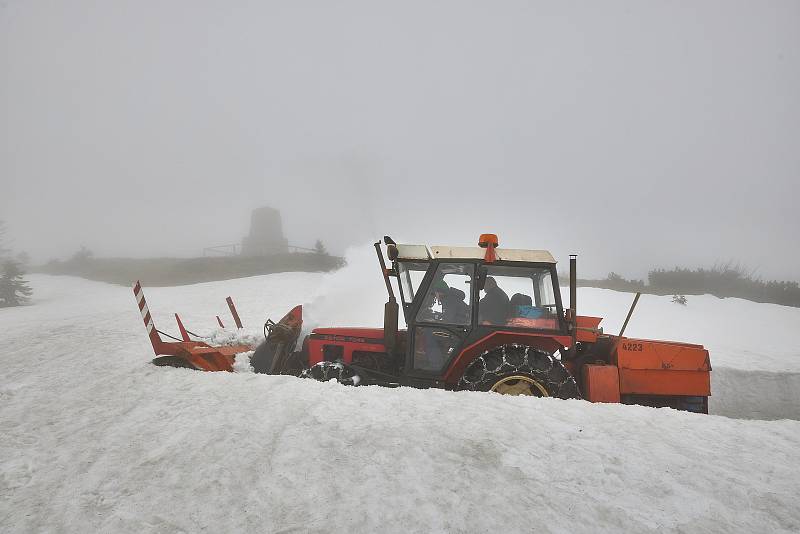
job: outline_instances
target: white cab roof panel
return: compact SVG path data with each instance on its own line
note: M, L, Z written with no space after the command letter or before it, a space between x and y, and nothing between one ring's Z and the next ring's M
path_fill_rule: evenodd
M430 251L426 245L417 245L397 244L399 259L411 260L446 259L481 259L485 257L486 250L478 247L431 246ZM498 247L495 251L498 260L507 261L541 263L548 263L555 264L556 261L549 251L541 250L506 249Z
M426 245L397 244L398 256L401 259L412 259L427 260L432 259Z

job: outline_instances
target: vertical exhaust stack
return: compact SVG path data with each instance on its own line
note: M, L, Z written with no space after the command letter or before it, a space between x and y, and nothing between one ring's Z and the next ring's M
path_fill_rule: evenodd
M394 351L396 344L398 328L399 306L395 297L389 278L389 271L386 266L383 254L380 246L382 241L377 241L374 245L385 282L389 298L385 305L384 314L384 344L387 350L390 354ZM395 244L387 235L384 239L388 246ZM394 260L390 253L390 259Z
M577 282L576 267L577 255L571 253L570 258L570 300L571 342L572 344L570 349L572 357L576 356L577 346L576 348L577 332Z

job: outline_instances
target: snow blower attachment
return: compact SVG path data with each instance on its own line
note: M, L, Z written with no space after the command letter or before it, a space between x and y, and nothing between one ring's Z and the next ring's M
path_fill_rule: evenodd
M302 306L298 305L288 312L277 324L268 319L264 326L266 340L256 350L250 360L254 372L269 374L289 374L297 376L304 370L306 364L297 357L301 354L293 351L302 328Z
M176 321L181 335L181 340L159 330L155 326L144 296L143 290L138 280L132 288L154 351L157 357L152 360L153 364L160 366L182 367L208 371L232 371L236 354L253 350L255 348L248 345L212 346L202 341L193 341L190 336L200 337L186 330L179 316L175 314ZM241 322L230 297L227 300L237 327L241 328ZM165 342L161 338L161 334L176 341ZM217 315L217 320L221 326L223 324Z
M204 338L185 328L180 317L176 312L175 317L181 338L179 339L155 328L140 282L138 280L132 288L156 357L151 363L160 366L182 367L207 371L233 371L233 365L237 354L256 350L250 360L256 372L275 374L299 374L303 367L295 369L296 363L291 357L302 327L302 306L296 306L277 323L268 319L264 326L265 341L257 347L246 345L236 345L214 346L192 338ZM242 322L230 295L226 301L237 329L242 329ZM216 316L217 323L224 329L220 316ZM175 341L163 341L161 335L174 340Z

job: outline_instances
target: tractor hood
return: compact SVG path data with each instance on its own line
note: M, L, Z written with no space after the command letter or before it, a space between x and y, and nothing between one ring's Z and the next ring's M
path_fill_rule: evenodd
M317 328L312 331L312 335L317 336L323 336L335 341L350 341L370 343L378 343L383 344L384 330L381 328L358 328L343 327L339 328Z

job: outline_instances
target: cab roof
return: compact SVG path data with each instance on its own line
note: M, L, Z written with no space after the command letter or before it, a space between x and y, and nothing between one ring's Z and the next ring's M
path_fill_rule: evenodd
M487 249L476 247L432 246L409 244L397 244L398 260L462 259L484 259ZM541 250L507 249L499 247L495 249L496 260L503 261L556 264L556 260L549 251Z

